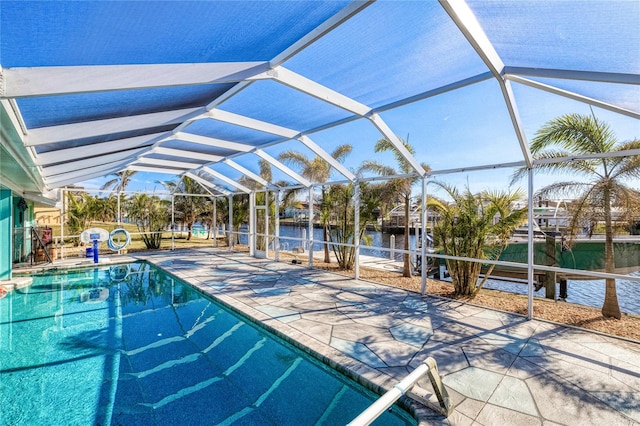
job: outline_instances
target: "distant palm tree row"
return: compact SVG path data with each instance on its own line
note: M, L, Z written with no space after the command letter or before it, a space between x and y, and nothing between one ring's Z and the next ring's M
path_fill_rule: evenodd
M538 162L534 172L567 173L581 180L554 183L539 190L534 196L543 199L577 197L571 205L572 213L568 236L572 239L585 222L596 223L604 222L605 242L605 271L614 273L612 207L622 207L630 223L640 215L640 192L624 182L640 178L640 140L618 143L609 127L594 117L570 114L551 120L537 132L531 144L532 155ZM376 223L374 211L379 210L384 214L399 204L404 204L404 250L409 251L409 217L412 189L419 179L411 165L390 141L384 138L377 141L374 149L376 153L388 151L395 156L397 169L376 161L367 160L357 168L356 175L361 177L368 173L391 177L386 182L377 184L360 181L348 184L330 184L331 166L319 156L309 157L295 150L283 151L277 158L298 170L301 175L320 187L320 199L308 201L319 206L317 218L323 227L324 262L331 263L330 248L341 268L353 268L354 244L363 240L366 244L365 231L367 225ZM498 191L486 190L476 194L437 182L447 199L428 198L427 205L439 218L433 229L436 244L445 254L476 259L498 259L514 230L527 221L527 210L515 206L525 195L519 191ZM166 228L170 221L168 201L155 196L137 194L127 199L128 216L137 223L140 231L150 233ZM78 231L86 227L88 218L95 220L115 217L114 196L100 200L85 194L70 196L69 226ZM211 197L176 195L173 200L176 220L188 227L190 239L192 226L197 222L210 226L214 223ZM482 288L493 267L479 280L481 263L446 260L456 294L473 297ZM268 213L257 216L257 232L262 234L268 225L272 230L276 214L274 193L256 192L256 205L264 207ZM232 228L237 229L249 220L249 194L237 194L232 197ZM172 193L202 195L208 194L194 179L184 176L174 181L162 184ZM604 316L620 318L614 279L607 279L605 300L602 311ZM124 192L135 172L122 171L117 174L102 187ZM218 197L217 201L217 223L229 223L229 197ZM281 210L300 199L301 189L283 191L280 202ZM331 156L342 163L354 149L350 144L337 146ZM272 182L271 164L261 159L260 174L266 181ZM411 258L406 252L403 256L403 276L412 276ZM239 182L254 190L264 190L254 181L243 177ZM512 183L527 175L528 169L522 168L512 175ZM359 228L355 229L355 195L359 197ZM257 239L256 248L263 251L269 240L262 236ZM413 155L416 151L406 140L400 140L406 150ZM159 247L159 242L150 238L144 241L149 248ZM554 162L559 158L575 158L571 161ZM286 182L277 182L280 187L293 186ZM428 173L429 165L422 164L423 169ZM632 154L616 157L613 153Z

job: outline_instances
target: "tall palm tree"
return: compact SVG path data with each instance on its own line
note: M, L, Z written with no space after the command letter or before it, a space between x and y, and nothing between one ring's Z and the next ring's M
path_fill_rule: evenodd
M201 213L207 209L207 198L199 196L179 195L174 197L174 204L176 213L180 217L182 222L186 224L188 228L187 240L190 240L192 235L192 228L194 224L198 219ZM204 194L205 192L201 185L196 181L186 176L182 176L178 179L173 181L161 183L172 193L193 194Z
M117 192L124 191L130 182L132 177L138 172L136 171L127 170L123 170L109 175L107 176L115 176L103 184L100 189L105 190L109 189Z
M325 160L318 156L310 159L302 153L293 150L289 150L279 154L278 159L288 164L295 165L301 169L300 175L315 183L324 183L329 179L331 171L331 166ZM325 186L321 187L321 204L324 208L321 212L323 219L324 263L330 263L330 259L328 241L328 229L329 225L328 216L325 206L326 190ZM337 147L330 155L338 161L342 162L352 152L352 146L348 144L344 144ZM308 201L312 203L313 199Z
M538 130L531 144L531 151L535 159L551 159L573 157L578 159L553 163L536 165L536 172L567 173L581 180L576 180L554 183L539 190L536 195L544 198L555 197L577 196L574 205L575 211L570 222L571 238L575 236L577 230L586 220L590 222L605 221L605 271L611 273L615 272L612 215L612 207L617 205L631 212L630 207L640 196L638 191L624 184L625 180L640 178L640 155L588 159L589 156L640 149L640 139L619 143L609 125L599 120L594 116L575 114L568 114L549 121ZM615 279L606 279L605 298L602 309L603 317L622 318L617 298ZM527 171L520 169L514 175L514 179L521 178Z
M125 206L129 204L125 202L126 198L125 195L120 193L121 191L125 191L127 187L131 181L132 177L137 173L137 171L127 170L123 170L118 172L107 175L109 176L113 176L113 178L107 181L101 186L100 190L110 190L117 194L120 199L121 204ZM121 212L117 211L118 220L120 220ZM117 206L117 200L116 203Z
M391 151L396 159L398 166L399 172L393 168L375 161L365 161L360 167L360 171L368 171L376 173L383 176L390 176L402 174L412 174L414 170L412 166L394 145L387 138L382 138L377 141L374 148L375 152ZM411 178L391 179L388 183L389 189L388 194L400 195L404 203L404 250L409 251L409 240L410 226L409 222L411 201L412 186L418 181L419 176ZM403 276L408 277L412 276L411 271L409 253L403 253ZM407 141L400 139L407 151L413 155L415 154L415 149ZM426 164L421 164L424 170L428 172L432 169Z

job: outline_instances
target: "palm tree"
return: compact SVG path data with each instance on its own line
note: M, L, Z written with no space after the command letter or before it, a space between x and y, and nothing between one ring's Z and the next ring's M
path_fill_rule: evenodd
M394 145L387 138L383 138L377 141L374 149L376 153L387 151L392 151L397 161L400 173L391 167L375 161L365 161L360 167L360 171L368 171L376 173L383 176L391 176L401 174L412 174L414 170L412 166ZM416 183L419 177L417 176L412 178L391 179L388 183L389 190L386 194L400 195L404 203L404 250L409 251L409 238L410 228L409 219L410 215L411 195L412 186ZM411 277L411 270L409 254L404 252L403 257L403 277ZM407 151L414 156L415 150L407 141L400 139ZM432 169L426 164L421 164L424 170L428 172Z
M554 173L569 173L577 178L585 179L553 183L538 191L536 195L543 198L577 196L574 205L575 210L570 223L571 239L575 236L577 230L586 220L590 222L605 221L605 271L611 273L615 271L612 216L612 206L620 206L631 212L630 207L640 196L638 191L624 184L625 180L640 178L640 155L615 157L589 158L591 156L640 149L640 139L619 143L609 126L594 116L575 114L568 114L549 121L538 130L531 144L531 151L535 159L544 160L573 157L573 161L564 161L536 165L536 171L544 171ZM615 279L608 278L606 282L605 298L602 309L603 316L620 319L621 314L617 299ZM522 169L514 173L514 180L522 177L527 171Z
M125 191L132 178L138 171L127 170L123 170L118 172L111 174L107 176L113 176L113 178L107 181L101 186L100 190L110 190L117 194L120 199L122 205L126 205L125 200L125 196L120 192ZM119 210L116 213L119 218L122 213ZM117 200L116 203L117 206Z
M514 208L516 202L524 196L521 192L484 191L478 194L472 194L468 188L462 193L455 188L442 183L433 182L444 189L453 201L450 203L430 197L427 204L439 215L440 219L434 227L434 237L437 244L443 248L444 254L461 257L497 260L506 246L514 230L527 220L527 209ZM446 263L457 295L474 297L486 282L494 268L495 263L489 267L482 281L477 284L483 263L447 259Z
M374 212L380 204L386 186L361 181L356 183L330 185L325 198L328 209L332 211L333 225L329 231L329 238L331 242L336 243L332 248L339 266L343 269L352 269L355 261L355 241L362 241L367 245L371 243L371 236L366 235L367 225L376 221ZM356 184L358 187L360 200L358 213L359 217L359 226L356 230L355 221L355 206L352 201L355 194Z
M67 200L68 204L66 221L69 233L73 235L79 234L90 226L92 220L94 220L95 210L95 200L96 198L89 194L83 192L75 194L68 192L67 195ZM73 238L73 242L74 246L77 246L79 242L79 238Z
M174 197L174 205L176 214L180 217L182 222L186 224L188 228L187 240L190 240L192 235L192 228L194 224L198 219L201 213L207 209L207 197L184 195L179 195ZM204 194L205 192L201 185L196 181L187 176L183 176L178 179L170 182L166 182L162 183L171 193L195 194Z
M109 175L107 176L115 176L103 184L100 189L105 190L110 189L116 192L124 191L130 182L132 177L138 172L136 171L127 170L123 170Z
M298 166L301 170L301 175L306 178L315 183L324 183L330 178L331 166L325 160L318 156L310 159L300 152L289 150L279 154L278 159L286 163ZM321 189L322 220L323 224L324 258L324 263L330 263L330 259L328 242L329 214L325 206L326 189L323 185ZM352 152L352 146L348 144L344 144L337 147L330 155L338 161L342 162ZM312 203L313 199L308 201Z
M157 196L150 196L141 192L140 194L134 194L129 200L128 210L132 219L134 220L138 229L142 234L143 241L147 249L156 249L160 248L162 239L162 230L167 226L170 221L170 216L168 209L167 202L162 200Z

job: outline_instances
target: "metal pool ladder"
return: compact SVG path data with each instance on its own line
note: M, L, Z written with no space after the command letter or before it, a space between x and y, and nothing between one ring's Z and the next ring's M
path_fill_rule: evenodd
M374 421L398 400L402 396L406 394L409 398L417 401L426 406L439 412L447 418L453 409L447 390L443 385L440 377L435 359L429 356L423 363L390 390L383 395L358 416L347 425L350 426L365 426L370 424ZM428 392L416 384L423 376L427 375L432 385L435 395L438 400L439 406L435 406L426 396Z

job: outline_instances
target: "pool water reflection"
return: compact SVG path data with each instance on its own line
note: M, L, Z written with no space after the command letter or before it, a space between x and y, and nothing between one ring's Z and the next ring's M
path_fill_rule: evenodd
M345 424L368 406L377 397L255 326L244 321L181 281L146 263L58 272L54 274L33 275L33 285L12 292L0 301L0 400L3 424L64 424L68 425L105 424L255 424L266 425ZM394 412L387 413L375 424L394 425L416 424L414 420L394 408Z

